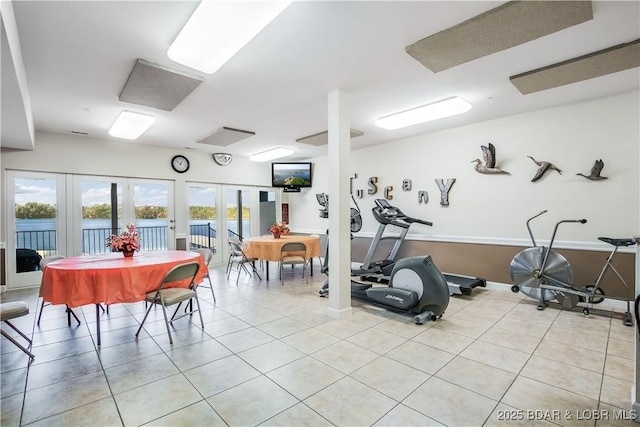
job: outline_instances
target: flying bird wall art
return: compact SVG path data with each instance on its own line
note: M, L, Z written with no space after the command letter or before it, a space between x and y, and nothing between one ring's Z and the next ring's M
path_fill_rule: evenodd
M602 159L597 159L594 164L588 176L581 173L575 174L581 176L582 176L590 180L596 181L601 180L605 180L609 178L600 175L602 170L604 166L604 161L603 163Z
M536 173L530 182L536 182L540 180L544 175L547 171L552 170L557 171L560 175L563 172L553 164L547 161L538 161L531 156L527 156L538 166Z
M475 168L476 171L483 174L508 174L510 173L501 169L496 166L496 161L495 148L493 144L489 142L488 146L481 146L483 154L484 163L479 159L475 159L470 163L476 163Z

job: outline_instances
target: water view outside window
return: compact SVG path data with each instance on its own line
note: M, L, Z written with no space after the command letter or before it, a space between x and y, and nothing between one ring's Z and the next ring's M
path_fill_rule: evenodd
M56 179L40 179L16 178L15 186L16 248L37 252L42 257L49 256L61 252L58 246L59 236L56 199ZM113 233L120 234L125 225L123 218L128 217L122 213L122 184L96 180L81 180L82 236L82 254L105 253L111 251L106 245L106 238ZM135 183L134 188L134 218L126 221L134 223L141 233L141 250L167 250L168 207L168 188L166 184L146 183ZM114 228L112 221L114 214L117 220ZM115 208L111 200L117 200ZM115 192L114 199L111 192Z
M53 179L41 179L15 178L14 183L14 196L16 236L16 269L17 273L39 270L39 258L57 253L58 239L57 212L57 181Z

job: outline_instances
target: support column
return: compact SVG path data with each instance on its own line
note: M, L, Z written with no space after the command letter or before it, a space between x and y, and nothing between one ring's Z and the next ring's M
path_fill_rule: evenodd
M636 324L636 319L634 318L635 333L636 339L634 340L635 352L635 365L634 384L632 388L632 410L635 411L635 419L636 423L640 423L640 325ZM636 298L640 293L640 234L635 236L637 241L636 250L635 292ZM637 208L637 212L640 212L640 204ZM639 226L638 230L640 230L640 217L639 220ZM640 165L640 156L638 162Z
M328 94L328 162L330 166L329 181L329 192L330 196L329 211L329 300L328 315L337 319L350 317L352 313L350 280L351 256L350 211L350 108L347 94L338 89Z

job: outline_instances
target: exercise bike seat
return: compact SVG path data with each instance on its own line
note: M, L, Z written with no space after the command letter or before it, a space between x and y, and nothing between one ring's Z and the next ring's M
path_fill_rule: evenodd
M618 247L623 246L631 246L636 244L635 240L631 238L616 238L602 237L598 237L598 241L599 240Z

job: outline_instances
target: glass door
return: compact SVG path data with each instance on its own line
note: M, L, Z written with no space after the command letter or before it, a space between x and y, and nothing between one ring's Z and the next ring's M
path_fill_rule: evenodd
M219 185L194 183L188 183L189 224L188 241L187 245L189 249L205 248L209 248L213 251L214 255L212 262L217 265L222 262L224 250L220 250L225 243L222 238L224 233L220 233L218 225L224 223L218 218L221 214L218 208L220 192Z
M129 187L133 194L133 212L128 212L128 215L123 215L123 227L130 223L134 224L140 233L141 237L141 250L175 250L175 236L173 199L174 185L172 181L147 180L132 180Z
M246 188L234 187L227 187L225 193L225 199L226 211L224 217L225 227L227 238L241 240L252 235L251 232L251 190Z
M7 178L7 282L10 289L38 285L41 279L39 261L44 257L57 254L67 255L66 212L66 175L15 171L7 171Z
M74 227L74 254L87 254L106 253L111 251L106 244L106 238L113 234L120 234L123 227L123 197L126 180L121 178L78 176L74 178L74 194L79 195L80 202L75 204L74 212L81 217L73 223L81 223L81 228Z

